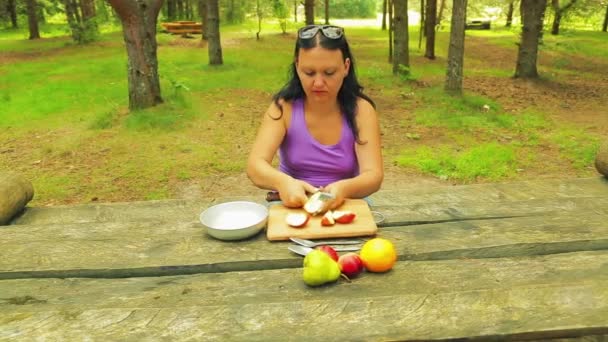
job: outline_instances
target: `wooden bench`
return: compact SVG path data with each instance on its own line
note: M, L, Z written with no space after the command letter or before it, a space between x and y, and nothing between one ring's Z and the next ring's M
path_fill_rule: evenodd
M191 21L178 21L176 22L169 22L161 23L161 26L168 32L172 34L179 34L183 36L190 34L202 34L202 24Z
M269 242L263 233L246 241L222 242L207 236L197 219L201 211L217 201L177 201L164 207L160 203L98 204L66 208L32 208L0 232L0 339L99 340L308 340L397 340L460 339L504 340L595 337L608 335L608 181L604 178L591 178L496 184L480 184L411 191L405 190L383 191L372 196L374 208L386 217L377 234L394 242L400 258L392 271L384 274L364 273L357 278L317 288L308 288L301 279L302 258L287 251L288 242Z

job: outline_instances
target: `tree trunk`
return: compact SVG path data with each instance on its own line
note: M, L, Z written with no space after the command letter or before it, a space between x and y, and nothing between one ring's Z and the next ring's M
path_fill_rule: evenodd
M607 3L606 10L604 21L603 23L602 30L603 32L607 32L608 30L608 5Z
M208 0L207 10L208 12L208 33L208 45L209 65L222 65L223 63L222 51L220 37L220 26L219 9L218 0Z
M325 0L325 24L328 25L329 25L329 0Z
M422 39L426 32L425 31L425 0L420 0L420 16L419 35L418 50L422 49L421 48Z
M443 13L445 9L445 4L447 0L441 0L441 3L439 8L439 12L437 18L436 25L437 29L440 27L442 19L443 19Z
M314 23L314 0L305 0L305 21L306 25L313 25Z
M177 16L178 20L182 20L185 18L184 13L184 5L183 0L177 0Z
M388 0L383 0L383 4L382 9L383 7L382 16L382 24L381 28L382 30L386 30L387 26L386 28L387 10Z
M26 0L28 20L29 34L29 39L31 40L36 39L40 39L40 35L39 31L37 13L37 5L36 0Z
M435 48L435 32L437 9L437 0L427 0L426 7L425 33L426 37L426 44L425 57L429 59L435 59L434 46Z
M453 0L451 25L446 77L445 90L450 93L458 94L462 94L463 72L463 65L465 42L465 28L466 16L467 0Z
M174 21L176 18L177 5L176 1L178 0L167 0L167 19L170 21ZM207 0L203 0L205 1Z
M543 19L547 0L521 0L520 7L522 22L521 42L519 44L517 61L516 66L516 71L514 77L519 78L538 78L537 65L538 47L543 25Z
M388 31L389 37L389 49L388 62L392 64L393 58L393 39L394 27L393 8L394 8L393 4L393 0L388 0L388 15L389 33Z
M393 74L409 74L409 46L408 17L407 11L408 7L407 0L393 0L394 8L394 45L393 68Z
M8 0L7 3L7 7L6 9L10 17L11 22L11 26L13 29L17 29L18 27L17 14L15 0Z
M207 32L208 28L208 22L207 15L208 11L207 6L208 1L206 0L199 0L199 15L201 19L202 28L202 32L201 39L204 40L208 40L208 36Z
M294 23L297 23L298 19L297 11L298 7L298 6L299 1L298 0L294 0Z
M571 7L572 7L577 0L571 0L569 3L562 7L560 7L559 0L552 0L552 5L554 12L554 18L552 26L551 34L554 35L558 35L559 33L560 26L561 20L566 11Z
M510 27L512 26L512 22L514 10L514 4L515 0L511 0L509 3L506 20L506 27Z
M99 32L97 23L96 19L96 15L95 0L80 0L81 6L83 25L83 31L87 32L87 36L92 40L97 36Z
M260 39L260 35L262 28L262 11L260 7L260 0L256 0L256 13L258 21L258 32L256 32L256 40L258 40Z
M162 102L158 71L156 31L156 26L158 15L162 6L162 0L108 0L122 22L124 40L126 45L128 58L129 109L136 110L154 106Z
M554 35L558 35L559 33L560 25L562 16L561 12L556 12L554 16L554 21L553 19L551 34Z

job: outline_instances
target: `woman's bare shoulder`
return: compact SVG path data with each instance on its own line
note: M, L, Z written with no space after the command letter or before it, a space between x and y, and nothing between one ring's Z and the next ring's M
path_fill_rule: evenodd
M357 101L357 114L360 114L364 116L371 115L375 115L376 111L374 107L371 102L370 102L364 98L358 96Z

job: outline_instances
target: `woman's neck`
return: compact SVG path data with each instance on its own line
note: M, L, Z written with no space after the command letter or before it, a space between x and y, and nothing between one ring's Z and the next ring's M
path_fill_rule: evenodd
M317 102L309 101L307 98L304 103L305 111L312 115L326 115L329 113L341 113L340 106L337 101L333 102Z

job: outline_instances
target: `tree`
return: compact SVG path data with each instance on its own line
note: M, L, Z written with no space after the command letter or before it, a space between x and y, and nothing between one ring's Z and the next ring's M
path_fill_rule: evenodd
M313 25L314 23L314 9L315 1L313 0L305 0L304 7L305 5L305 21L306 25Z
M436 26L437 30L441 26L441 22L443 18L443 13L445 9L446 1L448 0L441 0L437 17Z
M394 18L393 22L394 28L394 45L393 68L393 74L409 74L409 43L408 20L408 16L407 12L408 8L407 0L393 0L394 10Z
M558 35L559 33L560 26L561 20L566 11L570 8L575 4L576 0L570 0L570 2L563 6L560 6L560 1L558 0L552 0L552 7L554 11L554 18L552 26L551 34L554 35Z
M31 40L36 39L40 39L40 35L39 30L37 12L37 5L36 0L28 0L26 1L28 21L29 33L29 39Z
M17 29L18 27L17 14L17 10L15 0L7 0L6 5L6 11L10 18L11 24L12 29Z
M388 0L383 0L382 9L382 24L381 28L382 30L386 30L387 9L388 4Z
M219 7L218 0L208 0L207 8L208 12L208 47L209 65L223 65L223 60L222 51L220 39L220 28Z
M435 59L435 53L434 49L435 45L435 32L437 9L437 0L427 0L426 5L426 11L425 30L426 42L425 57L429 59Z
M388 24L389 28L388 32L389 40L389 47L388 62L392 64L393 58L393 37L394 29L393 10L394 6L393 5L393 0L388 0Z
M133 110L151 107L163 102L161 95L158 70L156 31L157 18L162 6L162 0L107 0L120 18L122 24L124 40L127 48L128 64L129 109Z
M199 0L199 15L201 19L202 31L201 38L202 40L206 40L208 39L207 32L207 5L208 1L206 0Z
M521 0L520 7L522 22L522 27L521 40L519 44L517 61L516 66L516 71L514 77L519 78L538 78L537 66L538 46L542 31L543 23L547 0Z
M466 16L467 0L453 0L451 25L450 40L449 45L445 89L448 93L462 94L464 49L465 41L465 28Z
M605 17L603 23L602 30L603 32L607 32L608 28L608 3L606 6L606 10Z
M329 25L329 0L324 0L324 6L325 20L325 24L328 25Z
M97 39L98 33L98 28L96 20L96 9L94 0L63 0L65 11L73 40L80 44L91 42Z
M279 24L283 34L286 34L287 26L287 18L289 14L289 11L287 6L283 0L273 0L272 6L273 14L279 21Z
M506 22L505 27L510 27L512 26L512 22L515 4L515 0L510 0L508 6L508 8L506 18Z

